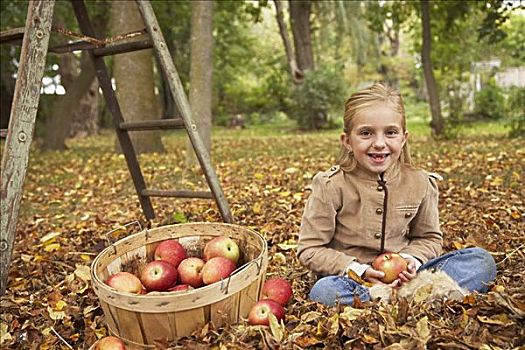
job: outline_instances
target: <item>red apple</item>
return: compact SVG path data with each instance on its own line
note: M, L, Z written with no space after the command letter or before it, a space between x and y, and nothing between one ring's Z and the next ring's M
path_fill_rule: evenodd
M169 262L177 268L180 262L186 258L187 256L186 252L183 246L176 240L172 239L166 240L161 242L156 248L154 254L154 260L163 260Z
M201 287L204 284L201 271L205 263L202 259L195 257L191 257L183 260L179 265L177 269L178 271L179 279L182 284L188 284L195 288Z
M119 291L127 292L137 294L143 294L143 286L139 278L131 273L127 272L117 272L109 277L106 281L106 284L115 289Z
M372 267L377 270L384 272L385 273L385 277L380 280L385 283L390 283L397 279L400 273L407 270L408 265L406 260L402 256L397 253L390 252L386 252L377 256L372 263Z
M181 284L177 285L168 289L168 292L185 292L194 289L191 285L187 284Z
M125 343L120 339L116 337L112 336L106 336L97 341L95 348L95 350L125 350L126 348Z
M146 265L142 271L140 279L148 291L164 291L168 289L176 284L178 275L177 270L172 264L166 261L162 260L154 260Z
M277 319L279 321L285 317L285 310L283 306L277 302L273 300L269 299L262 299L255 304L251 309L248 316L248 320L251 325L269 325L268 313L272 313Z
M205 263L202 269L202 276L204 284L208 285L219 281L226 278L236 269L236 265L230 260L226 258L222 257L213 257Z
M206 244L204 250L203 254L204 260L208 261L210 259L217 256L224 257L230 260L235 264L238 262L240 254L239 248L236 242L232 239L226 236L220 236L214 238Z
M262 291L262 297L273 300L284 306L286 305L292 296L293 292L290 283L286 280L277 276L266 281L263 286Z

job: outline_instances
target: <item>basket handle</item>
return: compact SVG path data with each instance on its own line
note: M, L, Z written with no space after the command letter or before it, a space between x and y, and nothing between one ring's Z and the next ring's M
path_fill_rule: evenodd
M135 224L138 225L138 226L141 232L143 229L141 223L137 220L130 222L120 226L110 231L105 234L105 240L108 246L112 246L113 248L113 254L116 254L116 247L113 242L112 243L109 237L110 234L119 230L125 229L127 227Z
M257 276L260 272L262 267L262 260L263 256L261 255L260 257L256 259L244 264L236 269L225 279L221 279L221 284L220 291L224 293L224 294L228 294L230 281L231 281L231 277L237 272L245 268L247 268L252 264L256 264L257 268Z

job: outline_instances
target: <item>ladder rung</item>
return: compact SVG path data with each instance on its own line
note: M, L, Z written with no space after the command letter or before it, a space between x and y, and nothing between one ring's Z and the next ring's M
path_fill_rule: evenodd
M61 44L51 47L49 47L48 51L51 52L59 54L83 50L93 49L98 47L93 44L89 43L85 41L76 41L76 42Z
M163 129L180 129L184 128L184 123L182 119L179 118L175 119L164 119L144 121L135 121L121 122L118 127L122 130L133 131L152 130Z
M0 32L0 43L3 43L13 41L22 40L24 35L25 29L25 27L18 27L20 28L15 28L7 30Z
M93 49L96 56L106 56L119 54L141 50L146 49L153 47L152 42L148 39L144 39L146 40L142 40L118 44L114 44L109 46L101 47L85 41L79 41L71 43L57 45L49 48L48 52L49 51L57 54L71 52L81 50L88 50Z
M98 48L93 51L96 56L104 56L120 54L130 52L146 49L152 48L153 46L151 40L145 39L146 40L141 40L106 46L102 48Z
M157 197L168 197L191 198L199 198L212 199L213 197L211 192L207 191L202 191L180 190L163 190L149 189L145 189L141 191L142 196Z

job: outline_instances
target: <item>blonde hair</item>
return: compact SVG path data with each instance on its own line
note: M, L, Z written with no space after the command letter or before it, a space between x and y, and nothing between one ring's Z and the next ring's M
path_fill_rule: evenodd
M402 124L403 132L406 132L406 119L404 106L402 98L398 91L388 86L378 83L374 83L373 85L358 91L351 95L345 104L344 121L343 131L349 136L352 129L352 122L356 115L364 109L369 107L378 102L383 102L389 106L402 117ZM356 167L357 163L352 153L347 150L342 144L338 163L344 171L351 171ZM401 164L411 165L412 163L407 139L402 149L399 160Z

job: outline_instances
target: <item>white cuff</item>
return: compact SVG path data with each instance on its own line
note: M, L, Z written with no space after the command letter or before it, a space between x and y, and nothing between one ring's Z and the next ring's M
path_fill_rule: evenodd
M413 260L415 263L415 269L416 271L420 268L422 264L418 259L413 256L409 254L403 253L399 253L403 258L408 259L408 258Z
M344 272L345 272L345 276L347 274L349 270L351 270L361 277L364 273L364 272L371 266L367 264L363 264L353 261L349 263L349 264L346 268Z

